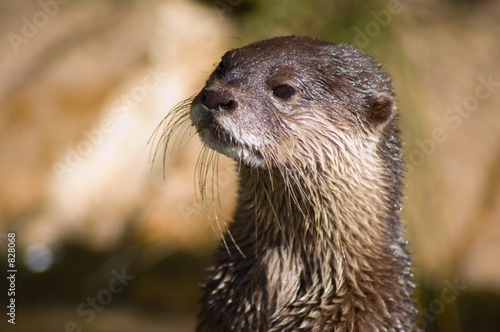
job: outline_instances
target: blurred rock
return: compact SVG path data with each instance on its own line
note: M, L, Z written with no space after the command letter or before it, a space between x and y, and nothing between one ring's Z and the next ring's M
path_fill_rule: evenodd
M194 190L194 167L200 147L198 140L193 139L182 150L168 151L165 166L165 182L162 177L162 154L158 154L155 165L149 163L150 151L157 147L147 143L156 127L175 104L200 90L207 75L227 48L230 29L213 10L183 1L150 1L125 4L109 1L101 3L78 3L65 5L29 43L20 46L17 54L12 48L2 51L14 65L0 67L8 73L0 83L0 95L7 111L1 116L0 151L10 156L1 166L0 192L6 199L1 202L0 228L20 231L19 241L25 245L41 242L49 244L67 240L77 240L93 248L110 249L120 240L127 228L133 228L138 241L166 243L170 246L196 246L211 239L207 220L200 217L200 204L196 202ZM225 202L230 200L232 182L226 182L222 195ZM31 5L23 14L28 18L41 9ZM20 23L14 20L10 26L15 32Z

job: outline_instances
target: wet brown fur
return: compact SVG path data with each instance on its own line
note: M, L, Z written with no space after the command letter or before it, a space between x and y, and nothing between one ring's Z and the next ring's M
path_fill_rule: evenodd
M199 95L179 105L167 123L161 142L170 140L174 131L189 119L187 108L191 105L191 120L205 141L204 128L216 128L219 140L234 143L238 152L244 144L257 158L237 157L239 180L238 204L231 223L214 256L204 288L196 331L417 331L410 254L402 237L401 210L402 163L394 93L388 75L367 55L348 45L327 43L309 38L290 36L262 41L228 52ZM204 176L218 158L205 146L199 165L201 188L205 188ZM205 95L214 90L220 100L235 100L235 108L208 109ZM291 100L280 100L268 93L273 87L290 83L297 92Z

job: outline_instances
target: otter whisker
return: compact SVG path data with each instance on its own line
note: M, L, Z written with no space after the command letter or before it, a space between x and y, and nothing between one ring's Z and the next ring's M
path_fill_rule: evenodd
M232 233L228 227L227 228L228 225L226 220L223 215L222 218L224 220L224 224L226 227L226 231L231 240L235 246L235 247L240 254L245 258L247 257L241 249L239 245L236 241ZM217 154L216 174L217 176L217 191L218 205L221 212L222 213L223 212L221 203L220 198L219 183L218 179L219 171L219 155ZM231 254L229 250L226 243L226 250L227 248L229 254L231 255ZM238 166L241 167L241 161ZM233 139L232 135L230 139ZM239 144L239 141L235 143ZM221 237L224 238L224 236Z
M196 167L197 169L198 187L196 191L197 193L199 190L202 206L208 215L207 197L206 192L206 184L208 173L210 169L211 161L216 153L207 146L203 146L199 154Z
M210 160L209 165L211 166L212 172L212 204L214 216L218 231L224 245L229 255L231 255L231 253L228 245L224 236L223 237L223 232L219 218L217 214L217 210L215 197L214 192L214 182L216 170L216 165L218 165L218 154L215 153L215 151L211 151L213 152L210 156ZM207 215L210 221L211 222L212 222L209 214L207 210ZM209 175L205 172L205 176ZM207 168L207 173L208 171L208 166Z
M279 228L281 233L285 235L283 226L281 223L275 208L274 203L270 196L268 191L265 185L262 187L270 206L274 220L277 224ZM284 236L284 241L289 248L290 244L286 236ZM257 176L261 176L260 171ZM264 181L263 178L262 181Z
M215 151L211 150L208 146L204 145L199 155L197 163L198 184L201 201L202 209L205 213L213 231L220 237L223 244L228 253L231 254L230 249L224 236L223 235L223 229L221 225L221 220L223 221L225 226L228 226L223 214L220 218L217 213L217 208L222 212L222 206L220 200L220 194L218 190L219 155ZM211 193L211 198L214 217L213 220L208 206L207 183L208 173L212 170ZM236 242L232 235L228 233L231 240L235 245L236 249L245 257L245 256ZM217 187L217 193L214 191Z
M180 139L182 141L189 128L187 125L189 119L189 115L188 111L194 97L190 97L178 103L160 123L155 129L147 143L148 144L152 144L152 149L150 150L149 159L153 167L155 161L158 153L160 151L160 147L163 147L163 175L165 179L165 170L168 146L171 144L172 138L175 132L184 127L184 132ZM155 142L157 142L153 152L153 147ZM158 134L161 130L161 135Z
M292 197L306 224L306 229L309 228L310 222L310 217L311 211L307 212L301 205L307 206L311 206L311 193L306 193L303 187L302 188L302 183L307 183L309 186L309 180L304 175L303 177L301 171L296 173L292 173L288 176L288 180L290 184L290 189L289 187L291 197ZM303 199L306 201L299 202L298 197Z
M205 164L207 161L207 156L210 152L210 149L205 145L203 145L200 150L196 163L195 170L195 182L194 180L195 188L195 194L196 200L202 203L202 208L204 208L204 191L203 191L205 187L203 182L204 180L203 172L205 168ZM199 197L197 196L199 192Z
M198 188L195 188L195 192L199 192L202 209L202 214L205 213L214 232L217 233L208 208L206 190L206 180L213 156L215 152L205 145L203 145L201 149L196 163L197 175L198 181L194 181L198 184Z

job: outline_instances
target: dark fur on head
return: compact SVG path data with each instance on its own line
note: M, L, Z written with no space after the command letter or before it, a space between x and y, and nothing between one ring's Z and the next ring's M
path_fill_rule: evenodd
M163 134L163 139L168 141L175 129L190 118L206 146L235 159L239 165L239 197L233 220L216 252L201 302L197 331L417 331L410 255L402 238L401 206L402 164L396 106L390 78L368 55L349 45L334 44L305 37L289 36L260 41L226 53L200 93L194 98L188 115L186 102L180 105ZM200 166L200 175L209 163L206 148Z

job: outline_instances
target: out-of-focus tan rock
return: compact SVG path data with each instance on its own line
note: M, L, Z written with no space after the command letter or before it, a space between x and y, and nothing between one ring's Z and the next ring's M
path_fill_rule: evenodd
M19 241L26 245L37 242L51 244L70 237L93 247L108 248L115 244L127 228L133 228L138 240L159 242L171 246L195 246L211 238L210 224L201 215L194 191L194 167L200 146L196 137L181 149L179 145L168 148L163 181L162 153L158 154L155 164L149 163L150 153L156 146L147 143L155 128L175 104L200 90L208 74L227 48L230 29L215 12L201 6L182 1L149 2L114 8L109 4L66 5L27 45L21 45L16 55L8 54L12 49L3 50L7 57L19 59L14 67L1 67L11 75L0 84L1 97L8 111L2 115L0 150L10 157L2 165L0 192L2 196L0 222L3 229L12 228L20 232ZM222 201L231 202L233 182L226 182L221 190ZM34 5L31 11L41 10Z

